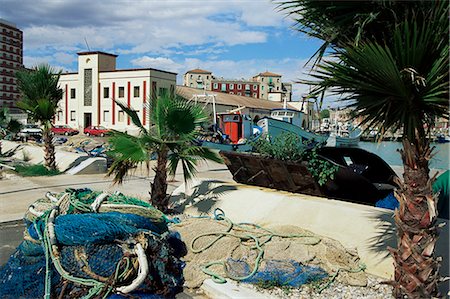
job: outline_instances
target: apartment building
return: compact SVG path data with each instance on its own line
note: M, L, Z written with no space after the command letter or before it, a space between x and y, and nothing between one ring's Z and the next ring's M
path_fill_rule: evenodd
M183 86L214 91L263 99L278 102L283 102L284 100L291 101L292 97L292 84L282 82L282 76L268 71L257 75L248 80L243 79L239 80L219 78L215 78L212 73L212 72L199 69L195 69L186 72L184 76Z
M213 79L212 72L205 70L204 70L197 68L186 72L183 78L183 85L187 87L191 87L193 88L211 90L211 83Z
M16 25L0 18L0 108L5 107L10 108L12 112L16 112L19 110L15 108L15 104L20 98L20 94L16 85L16 73L18 69L22 68L23 64L23 34L21 30L16 27Z
M259 93L259 82L254 82L234 80L230 80L214 79L212 82L212 91L221 92L225 92L225 93L256 98L260 98Z
M135 69L116 69L116 61L117 55L97 51L95 52L78 52L78 72L61 74L59 83L64 92L55 120L55 124L64 124L81 129L93 125L99 125L111 129L132 132L136 130L131 121L115 102L117 100L137 111L143 125L149 125L147 113L147 102L164 92L175 92L176 80L176 73L151 68Z

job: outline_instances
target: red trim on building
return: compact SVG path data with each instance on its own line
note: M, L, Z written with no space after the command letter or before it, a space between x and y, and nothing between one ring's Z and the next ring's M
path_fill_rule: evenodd
M132 83L128 82L127 87L128 91L127 100L127 104L128 108L130 108L131 100L131 93L130 95L131 88L131 84ZM130 118L128 115L127 120L127 125L130 125Z
M67 126L68 122L68 86L66 83L65 88L65 115L66 113L65 123Z
M143 81L143 124L145 127L146 123L146 112L147 114L146 107L146 81Z
M113 82L112 85L112 125L116 124L115 123L115 100L114 102L115 98L115 82Z
M101 85L99 81L98 86L98 111L97 115L98 119L98 125L100 125L101 119L100 120L101 116L101 104L100 91Z

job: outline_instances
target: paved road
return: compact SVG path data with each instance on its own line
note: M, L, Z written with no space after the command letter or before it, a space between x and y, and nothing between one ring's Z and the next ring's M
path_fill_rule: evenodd
M150 184L152 176L148 176L145 169L137 169L134 174L127 179L122 185L113 185L112 180L103 174L87 175L75 175L75 176L64 174L52 177L30 177L26 178L17 176L6 179L0 180L0 265L4 264L17 246L19 245L23 238L24 225L20 219L22 219L29 205L39 198L43 197L47 191L57 192L61 192L68 188L81 188L86 187L96 190L104 190L112 192L117 190L125 194L147 200L149 196ZM198 176L205 178L218 178L227 180L231 180L231 175L224 165L213 163L199 165L199 171ZM183 182L181 173L177 173L174 180L169 181L168 192L169 194Z
M25 226L21 221L15 221L13 222L1 223L0 226L0 265L6 263L10 255L14 252L15 248L19 245L23 238L23 233Z

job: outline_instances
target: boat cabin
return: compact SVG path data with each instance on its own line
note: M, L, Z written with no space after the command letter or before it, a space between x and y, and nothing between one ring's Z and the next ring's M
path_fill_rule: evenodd
M289 109L274 109L272 110L271 111L271 118L283 121L290 123L299 127L305 127L306 124L302 123L303 119L303 112L297 110Z
M219 126L223 133L227 135L232 143L237 143L243 139L247 139L253 135L253 127L251 119L248 115L240 114L222 114L218 115L219 121Z

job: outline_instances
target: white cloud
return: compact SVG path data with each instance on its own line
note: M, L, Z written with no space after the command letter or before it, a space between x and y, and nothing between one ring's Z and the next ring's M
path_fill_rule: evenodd
M178 73L183 67L184 66L178 63L177 63L171 59L162 57L158 57L154 58L152 57L144 56L139 58L131 60L131 63L136 66L141 67L147 67L165 70Z

